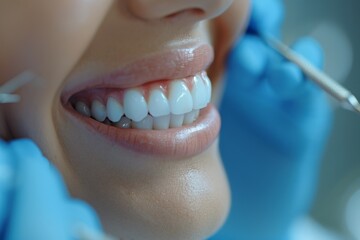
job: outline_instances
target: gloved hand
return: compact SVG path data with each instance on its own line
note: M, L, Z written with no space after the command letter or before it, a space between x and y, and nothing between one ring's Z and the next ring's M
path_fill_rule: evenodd
M40 151L32 141L28 140L18 140L8 143L0 141L0 239L11 240L27 239L28 240L43 240L98 239L96 235L101 236L101 227L94 211L86 204L78 200L71 199L68 195L67 191L59 173L42 155Z
M277 34L280 25L278 21L267 21L267 19L280 19L283 14L278 0L253 0L253 13L248 33L236 44L229 57L225 91L220 110L222 117L222 128L220 140L220 149L230 182L232 193L232 206L229 217L223 228L212 239L266 240L289 240L288 234L293 221L308 210L314 194L321 155L331 123L331 111L324 93L317 87L305 78L299 68L283 59L261 41L256 32L264 32ZM319 45L312 39L306 38L297 42L293 48L317 66L321 67L323 58Z
M280 32L280 27L283 21L284 17L284 11L283 0L251 0L252 7L252 11L250 15L250 19L248 28L248 32L254 32L267 34L271 34L275 36L279 36Z

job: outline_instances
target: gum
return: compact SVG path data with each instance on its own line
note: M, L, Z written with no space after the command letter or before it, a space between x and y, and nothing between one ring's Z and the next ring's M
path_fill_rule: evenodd
M131 89L136 89L140 91L148 102L151 89L161 89L168 98L169 92L169 86L171 82L177 80L160 80L154 82L148 83L138 87L125 89L101 88L90 89L80 92L76 94L70 98L70 103L74 104L79 101L81 101L88 105L91 105L91 101L98 100L104 104L106 104L108 98L113 97L119 101L119 103L123 105L123 102L125 91ZM194 75L186 78L180 79L176 79L183 81L191 92L194 84ZM206 72L199 74L202 76L206 76Z

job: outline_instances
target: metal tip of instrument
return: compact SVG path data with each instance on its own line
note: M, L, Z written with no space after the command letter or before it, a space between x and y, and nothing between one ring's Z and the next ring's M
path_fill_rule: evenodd
M0 103L16 103L20 101L21 99L19 95L12 93L19 89L23 86L27 84L35 78L33 74L29 72L24 72L19 75L5 83L4 85L0 86Z
M355 111L359 113L360 113L360 104L359 104L355 107Z
M360 113L360 104L356 97L354 95L350 95L347 100L346 105L345 107L355 112Z
M18 95L14 94L0 93L0 103L16 103L20 101L21 99L22 98Z

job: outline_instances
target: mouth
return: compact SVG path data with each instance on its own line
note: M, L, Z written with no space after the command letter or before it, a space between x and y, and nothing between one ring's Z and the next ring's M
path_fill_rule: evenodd
M217 110L210 104L212 91L211 82L205 70L213 60L213 49L208 45L202 45L190 48L178 49L169 52L144 59L134 63L116 72L92 81L83 83L67 91L62 96L62 102L70 118L86 125L91 135L107 139L111 145L115 144L138 153L149 155L179 157L189 157L199 154L208 148L217 138L220 126L220 120Z

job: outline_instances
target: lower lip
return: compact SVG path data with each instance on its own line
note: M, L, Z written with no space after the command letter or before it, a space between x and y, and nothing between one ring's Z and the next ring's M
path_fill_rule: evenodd
M70 106L67 108L70 113L70 117L74 117L88 126L89 131L106 139L112 145L114 144L141 154L154 156L158 157L185 158L194 156L203 152L217 139L220 128L220 118L218 112L213 105L210 105L202 110L199 117L193 124L177 128L165 130L150 130L124 129L118 128L104 124L83 116L78 113Z

